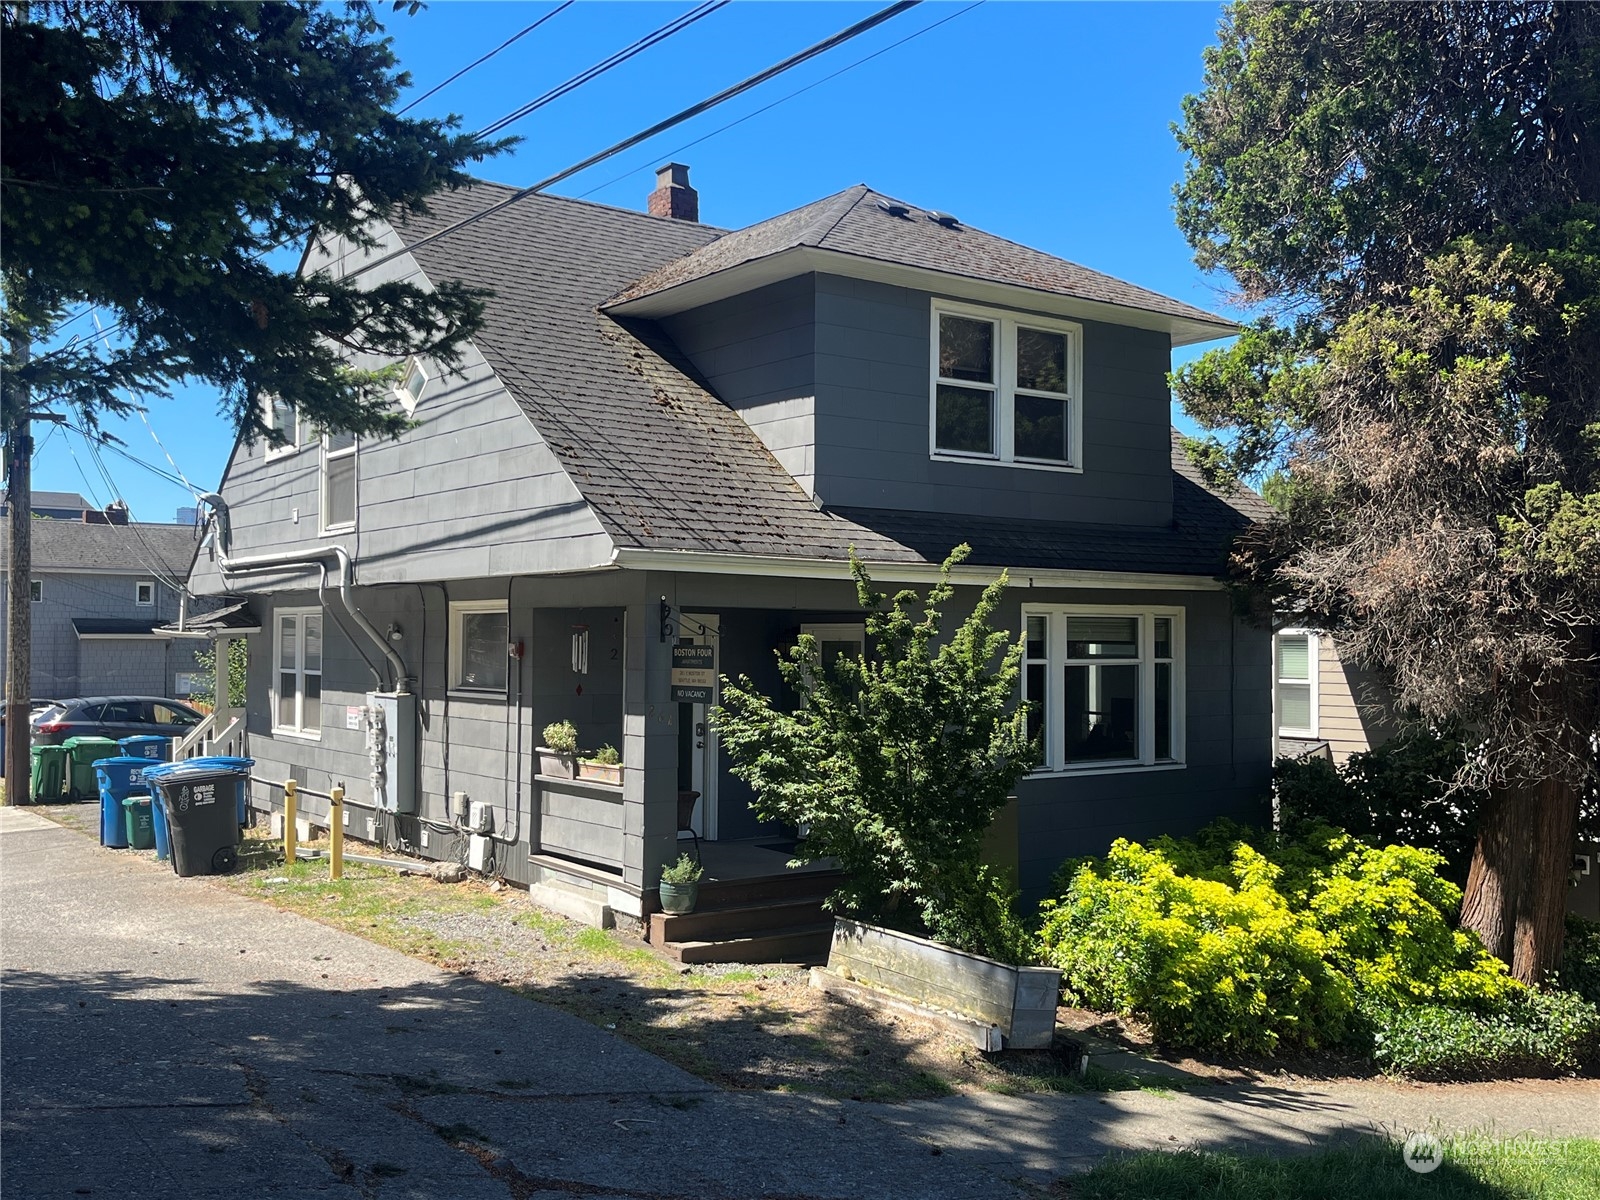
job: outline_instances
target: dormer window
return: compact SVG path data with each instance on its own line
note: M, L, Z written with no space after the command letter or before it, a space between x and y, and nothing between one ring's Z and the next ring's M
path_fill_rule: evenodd
M426 370L418 359L414 357L408 359L402 377L396 388L396 395L408 416L413 415L422 397L430 378Z
M1052 469L1081 469L1081 329L1072 323L938 302L933 307L933 352L930 445L934 457Z

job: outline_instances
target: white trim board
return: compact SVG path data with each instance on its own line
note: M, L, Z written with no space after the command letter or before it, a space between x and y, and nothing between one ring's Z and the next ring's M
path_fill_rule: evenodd
M1209 322L945 272L814 247L793 247L640 298L602 306L603 310L626 315L660 317L747 292L766 285L810 273L833 274L939 294L981 303L1064 317L1090 320L1168 333L1175 347L1235 336L1240 327L1229 321Z

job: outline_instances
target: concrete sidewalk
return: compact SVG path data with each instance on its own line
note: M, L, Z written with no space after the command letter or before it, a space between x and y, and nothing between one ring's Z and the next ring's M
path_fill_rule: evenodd
M0 809L0 912L3 916L3 1189L5 1196L248 1197L626 1197L637 1200L701 1197L1009 1197L1090 1165L1110 1149L1225 1147L1286 1153L1355 1133L1423 1128L1600 1136L1600 1083L1572 1083L1424 1089L1370 1082L1294 1090L1256 1085L1165 1095L1142 1092L1079 1096L965 1096L898 1106L840 1103L772 1093L725 1093L587 1023L493 986L458 977L354 937L102 848L25 810Z

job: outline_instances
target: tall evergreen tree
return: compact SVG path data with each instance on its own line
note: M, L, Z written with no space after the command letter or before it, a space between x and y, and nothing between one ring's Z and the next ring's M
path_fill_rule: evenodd
M220 391L224 413L248 437L262 432L257 397L279 395L319 424L359 432L395 432L405 424L371 374L350 369L346 360L358 350L396 358L418 351L451 361L481 318L482 298L470 288L444 281L431 291L401 280L380 285L298 273L272 258L273 248L306 240L308 232L364 239L371 214L422 206L429 194L466 183L465 166L507 146L456 132L457 121L403 119L393 109L406 82L370 3L32 3L15 0L0 7L0 209L9 376L8 409L31 390L32 404L74 408L84 420L125 407L127 390L159 393L179 379L207 381ZM104 308L121 328L118 348L109 350L90 336L24 361L14 349L42 336L76 303Z
M1245 0L1228 9L1215 46L1207 50L1204 91L1186 99L1178 139L1190 158L1178 194L1178 219L1202 266L1227 272L1242 302L1268 314L1231 347L1208 354L1173 379L1186 410L1214 435L1191 445L1197 462L1220 477L1284 469L1278 492L1285 517L1235 549L1235 569L1283 612L1337 631L1344 649L1389 678L1399 702L1430 718L1465 717L1482 743L1465 768L1473 783L1489 785L1461 918L1526 981L1556 964L1579 797L1595 770L1600 594L1600 6L1546 2L1276 4Z

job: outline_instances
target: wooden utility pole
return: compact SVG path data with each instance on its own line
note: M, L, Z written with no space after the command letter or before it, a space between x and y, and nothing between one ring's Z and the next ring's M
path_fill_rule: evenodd
M12 805L30 803L31 691L31 457L33 451L30 412L31 398L25 384L17 383L14 375L7 398L10 419L7 431L10 555L7 603L7 672L5 760L5 802ZM18 364L27 363L30 345L24 340L18 348Z

